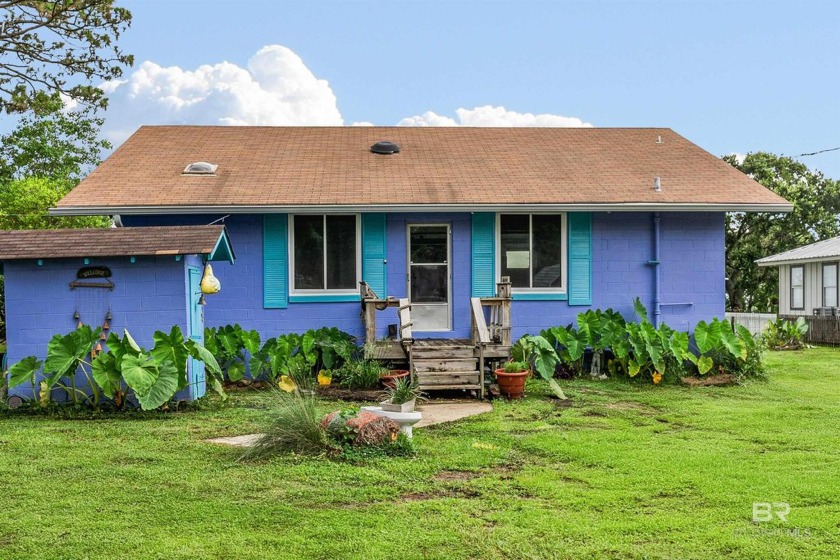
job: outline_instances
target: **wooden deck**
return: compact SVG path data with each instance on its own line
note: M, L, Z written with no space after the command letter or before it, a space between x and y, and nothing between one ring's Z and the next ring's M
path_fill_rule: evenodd
M366 356L372 359L387 360L394 364L405 364L423 391L456 389L475 390L482 398L484 393L484 368L491 363L508 359L511 345L510 334L510 283L504 278L497 286L497 296L488 298L471 298L470 303L472 319L472 338L414 338L412 333L411 304L406 298L378 298L363 281L361 291L366 337ZM399 324L397 337L393 339L376 340L376 313L389 307L398 307Z

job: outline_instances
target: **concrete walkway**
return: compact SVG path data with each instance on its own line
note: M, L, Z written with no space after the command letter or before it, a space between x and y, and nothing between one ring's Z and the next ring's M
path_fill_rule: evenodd
M423 417L414 427L419 428L458 420L492 411L492 403L478 401L461 401L446 403L426 403L415 408L422 413ZM210 443L239 447L251 447L263 434L258 433L238 436L214 438L205 440Z

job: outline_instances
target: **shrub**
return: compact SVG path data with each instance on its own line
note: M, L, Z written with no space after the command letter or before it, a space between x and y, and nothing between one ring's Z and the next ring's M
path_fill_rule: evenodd
M589 310L577 316L578 330L571 325L564 327L553 327L541 333L556 349L561 363L578 374L583 373L583 357L587 347L606 358L608 351L613 357L606 362L607 370L612 376L649 379L657 384L663 381L675 381L694 371L702 375L714 369L738 375L762 375L762 345L741 325L733 332L726 320L714 319L708 323L700 320L695 329L695 348L691 348L688 333L674 330L663 322L656 328L649 319L645 306L636 298L633 306L640 319L638 323L627 323L621 315L611 310Z
M290 333L266 340L262 346L259 333L254 330L244 330L238 324L205 329L205 344L218 360L228 380L237 381L243 379L246 373L246 351L248 355L247 364L251 378L276 380L283 375L291 375L290 369L294 369L299 375L305 368L313 378L318 370L336 367L353 356L357 350L352 336L336 328L324 327L307 331L303 334Z
M808 331L808 324L804 317L800 317L794 322L779 318L769 323L762 334L767 346L775 350L794 350L806 347L805 336Z
M144 411L158 408L170 401L177 392L187 386L187 357L204 362L209 385L224 396L221 384L221 370L210 352L201 345L191 340L185 340L179 326L174 326L168 334L158 330L153 334L155 345L150 351L140 347L126 330L122 339L112 332L107 338L107 348L101 348L101 328L92 329L85 325L65 335L57 334L48 343L46 361L39 361L34 355L24 358L9 369L9 389L27 381L31 383L33 401L48 406L53 388L64 390L73 405L85 405L98 408L103 398L110 400L116 409L122 409L132 393ZM80 386L77 381L80 374L84 384Z
M372 360L351 360L346 362L338 368L332 370L333 382L337 381L340 387L350 389L362 389L366 390L378 388L380 381L380 375L386 370L379 362Z

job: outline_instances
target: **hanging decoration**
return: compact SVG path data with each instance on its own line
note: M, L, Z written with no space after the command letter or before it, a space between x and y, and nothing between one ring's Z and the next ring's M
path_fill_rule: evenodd
M211 265L207 263L204 270L203 276L200 282L200 289L203 294L214 294L219 292L221 288L221 285L218 279L213 275L213 271Z

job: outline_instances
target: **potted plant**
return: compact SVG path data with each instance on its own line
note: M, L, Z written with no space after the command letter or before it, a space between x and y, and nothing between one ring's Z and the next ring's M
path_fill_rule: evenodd
M542 336L523 335L511 348L511 360L523 363L528 373L537 373L548 382L550 389L557 399L566 400L566 396L557 382L553 378L559 359L554 347Z
M494 370L501 394L506 397L512 399L518 399L523 397L527 378L530 374L530 368L526 362L518 361L511 361L506 363L504 367Z
M413 412L417 400L426 400L416 381L413 381L407 378L399 378L394 381L394 386L389 386L386 391L387 399L380 403L383 411L404 413Z
M383 368L380 377L381 383L387 388L395 388L397 380L409 378L410 372L407 370L390 369Z

